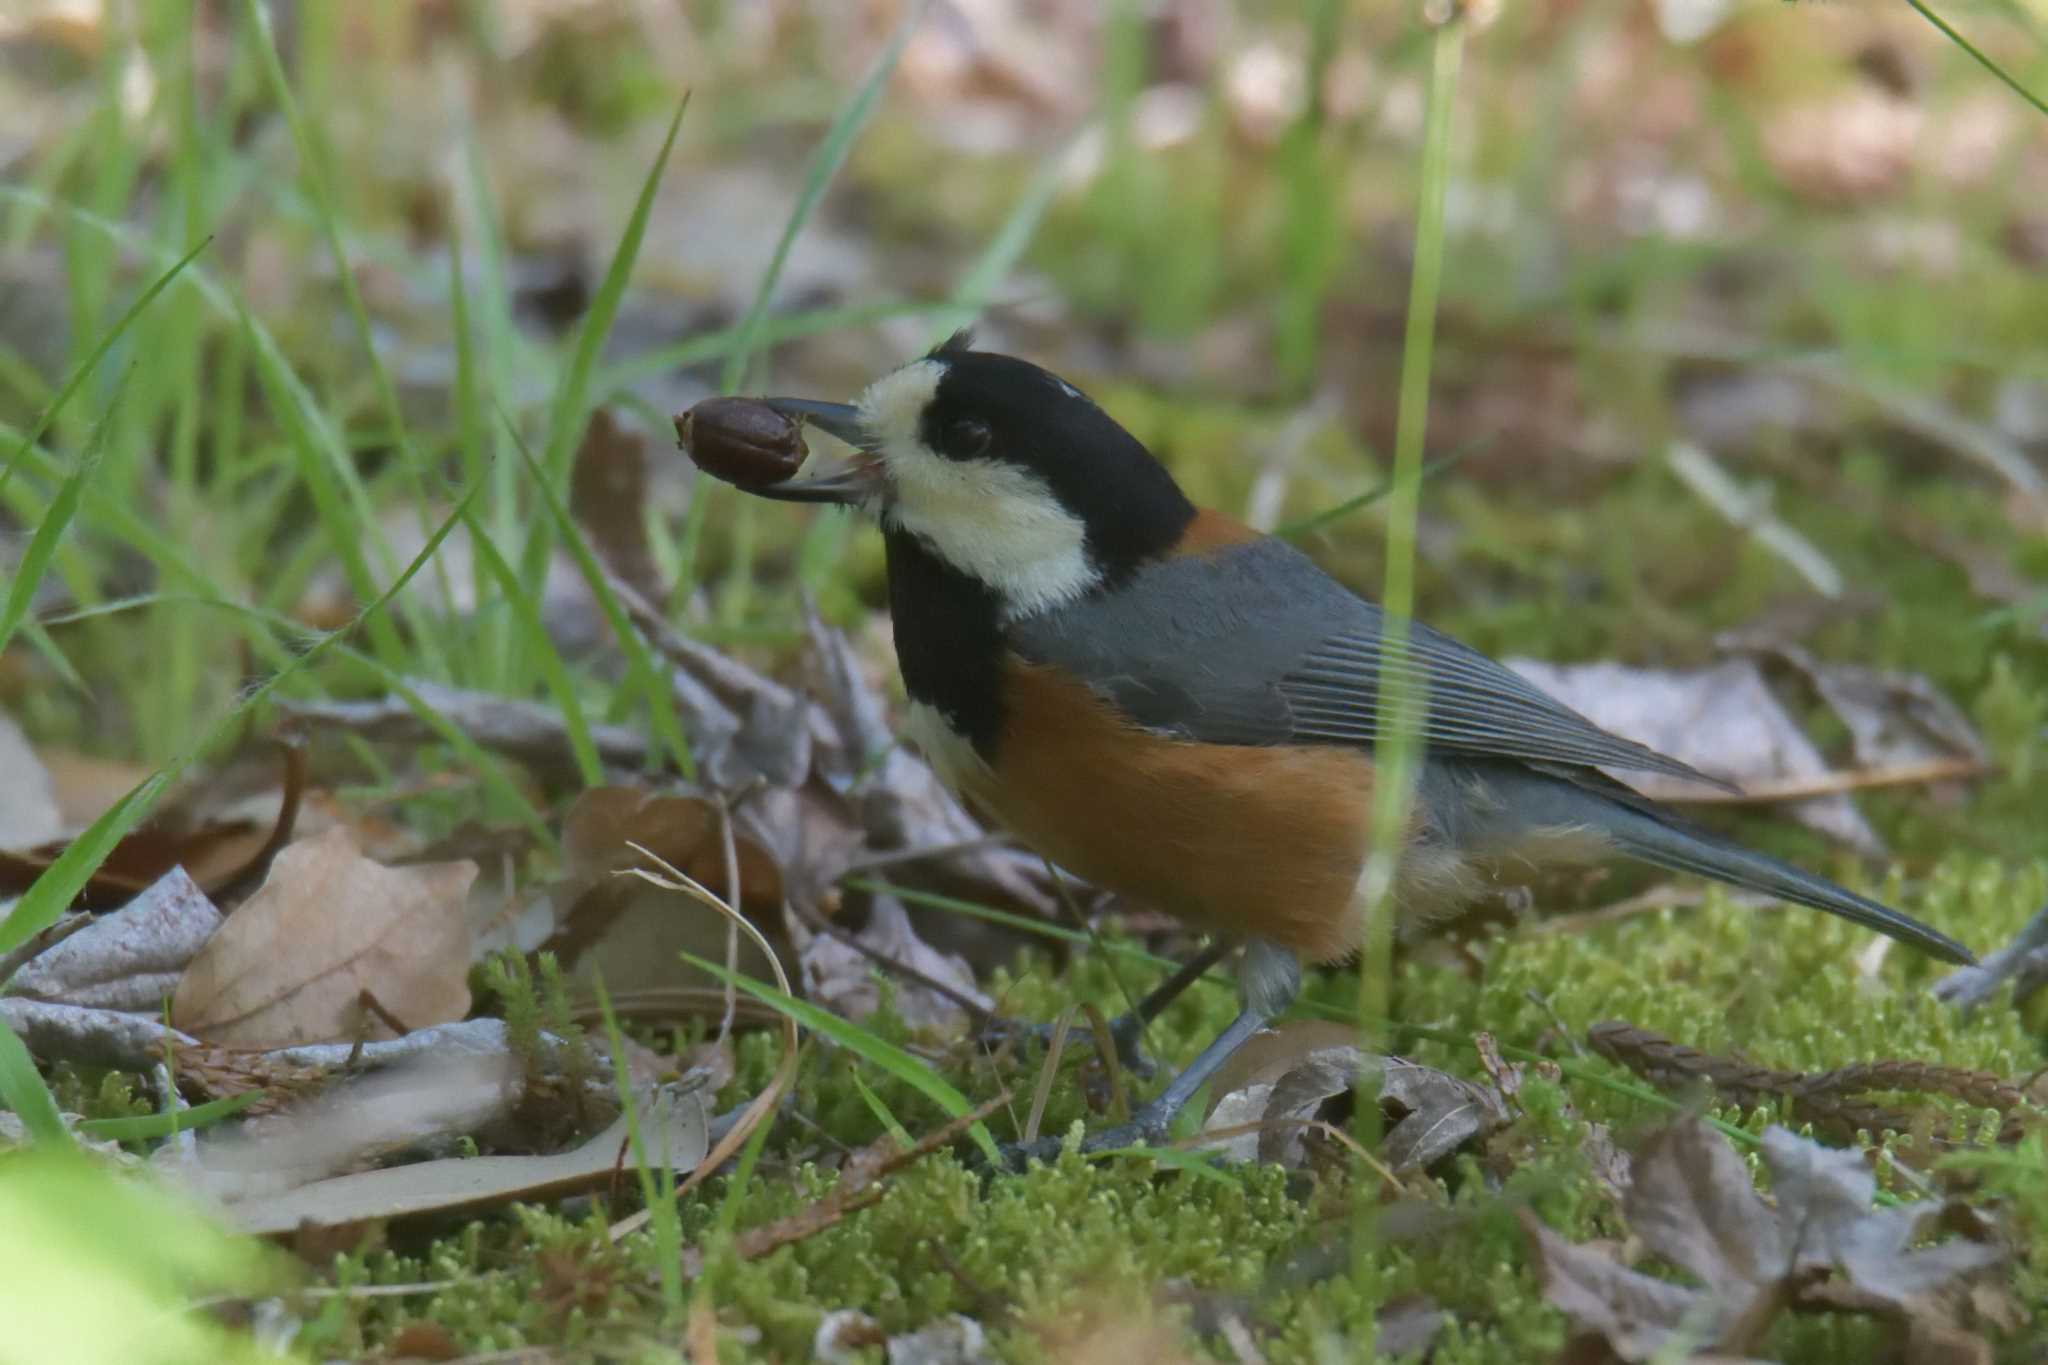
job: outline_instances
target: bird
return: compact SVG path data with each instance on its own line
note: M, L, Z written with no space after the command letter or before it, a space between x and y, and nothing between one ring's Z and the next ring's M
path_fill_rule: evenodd
M1612 775L1616 771L1727 784L1594 724L1486 655L1418 622L1405 622L1405 645L1389 644L1387 612L1328 575L1295 546L1193 503L1148 448L1075 385L1024 358L978 347L964 331L872 382L852 404L786 396L758 400L787 419L822 430L853 448L842 467L747 490L778 501L854 506L880 523L895 650L908 703L903 730L948 784L1031 849L1099 886L1164 910L1213 936L1199 969L1240 943L1237 1017L1126 1126L1086 1138L1087 1147L1155 1140L1231 1054L1291 1005L1305 964L1344 961L1365 941L1373 814L1383 681L1419 694L1419 765L1390 885L1397 934L1418 937L1497 883L1541 867L1618 857L1712 879L1840 916L1951 963L1974 960L1962 943L1898 911L1684 820Z

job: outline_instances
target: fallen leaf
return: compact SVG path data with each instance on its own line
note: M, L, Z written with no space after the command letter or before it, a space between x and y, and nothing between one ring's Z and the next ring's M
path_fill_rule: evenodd
M1928 1296L2006 1259L2004 1247L1958 1237L1932 1246L1915 1246L1941 1224L1944 1208L1937 1200L1892 1207L1872 1207L1876 1184L1867 1161L1857 1152L1826 1147L1774 1126L1762 1135L1762 1154L1773 1175L1773 1188L1790 1259L1796 1270L1835 1269L1868 1305L1907 1310Z
M825 1313L814 1334L812 1349L814 1357L823 1365L857 1365L868 1358L863 1354L867 1348L885 1344L888 1335L875 1319L863 1312L853 1309L839 1309Z
M710 979L681 961L682 951L723 962L729 926L723 919L639 879L615 875L646 861L631 845L644 847L724 896L729 880L718 805L700 796L659 794L633 786L586 790L572 805L563 826L564 875L552 889L558 928L546 944L575 979L586 983L601 976L608 991L626 992L653 987L710 983ZM775 861L753 839L741 837L735 820L734 852L739 874L739 908L780 947L784 940L781 923L782 883ZM765 976L766 962L752 946L742 942L739 971Z
M597 408L590 415L571 470L570 509L575 521L589 533L590 542L611 568L643 594L657 598L663 593L661 576L648 544L645 516L647 501L647 443L640 433L623 427L607 408Z
M490 693L454 688L425 680L408 679L405 686L426 707L482 747L512 755L549 780L574 781L577 776L576 758L559 707ZM286 700L279 702L280 713L299 725L334 728L369 740L414 744L435 741L440 735L403 696L393 695L371 701L328 701ZM601 761L622 768L644 768L651 748L646 732L631 726L597 724L590 727L591 739Z
M1510 659L1508 665L1542 690L1604 728L1744 788L1824 778L1830 771L1827 762L1770 690L1756 661L1741 657L1701 670L1642 669L1613 663L1562 665L1527 659ZM1847 796L1838 793L1784 803L1784 814L1858 850L1880 855L1884 845ZM1629 774L1633 786L1664 799L1682 799L1687 792Z
M496 1057L457 1054L425 1057L332 1085L299 1105L246 1123L240 1132L202 1138L188 1154L168 1156L163 1162L193 1188L226 1203L278 1195L319 1180L373 1164L389 1155L431 1141L472 1133L503 1116L519 1099L522 1066L509 1049Z
M617 1172L622 1156L633 1159L628 1116L623 1114L607 1128L571 1151L549 1156L485 1156L436 1160L335 1177L226 1205L225 1214L242 1231L258 1235L287 1235L306 1225L329 1226L409 1217L513 1201L542 1202L602 1186ZM638 1131L651 1160L682 1174L692 1170L705 1158L711 1124L701 1092L678 1094L665 1090L636 1101Z
M190 783L164 805L153 818L124 837L93 874L75 902L79 908L102 909L122 904L181 865L208 895L217 896L252 879L291 836L304 788L307 767L302 745L280 744L285 758L283 780L277 796L276 816L268 825L241 817L213 818L197 808L200 783ZM0 851L0 895L26 890L68 847L68 839L17 851Z
M889 1338L884 1346L888 1365L994 1365L997 1358L989 1349L984 1329L974 1319L956 1313L946 1315L912 1332Z
M1385 1162L1396 1174L1427 1169L1467 1143L1508 1121L1507 1107L1495 1091L1401 1058L1372 1055L1357 1046L1355 1029L1330 1021L1293 1021L1255 1035L1217 1075L1203 1131L1219 1134L1218 1148L1231 1158L1300 1167L1310 1159L1308 1122L1322 1117L1334 1101L1348 1100L1359 1078L1377 1073L1379 1101L1387 1126L1382 1138ZM1262 1125L1253 1133L1229 1132L1253 1124Z
M460 1018L470 1006L466 976L470 958L464 899L478 868L466 861L388 868L360 856L346 831L338 827L316 838L292 844L277 856L262 887L236 911L185 973L173 999L172 1020L179 1028L212 1042L251 1047L273 1047L341 1038L389 1036L388 1017L413 1028ZM379 1008L365 1011L366 996Z
M174 868L121 909L98 918L30 962L14 976L11 993L40 1001L103 1009L156 1013L176 988L180 975L222 924L222 915L182 867Z
M199 1046L198 1040L165 1025L161 1016L46 1002L15 996L0 997L0 1021L18 1035L34 1056L47 1062L68 1061L81 1065L129 1071L147 1071L161 1060L161 1047L167 1042L177 1047Z
M1857 764L1870 769L1907 768L1958 759L1983 765L1988 757L1983 742L1960 709L1927 678L1914 673L1818 660L1802 648L1781 643L1772 652L1803 674L1848 730Z
M902 903L894 896L878 895L872 898L867 924L851 938L869 952L826 933L817 933L803 948L798 958L806 996L846 1018L861 1021L879 1009L882 993L875 956L940 982L987 1011L994 1003L978 987L969 964L959 955L943 953L924 942L917 934ZM913 1029L931 1036L957 1036L969 1019L957 1001L906 976L894 977L893 1009Z
M1953 1339L1959 1330L1940 1295L1968 1289L1968 1277L2005 1259L2003 1247L1962 1239L1915 1248L1941 1219L1943 1205L1932 1202L1874 1209L1875 1182L1861 1154L1824 1147L1774 1126L1761 1139L1777 1206L1756 1193L1744 1162L1728 1141L1695 1117L1654 1133L1635 1157L1623 1216L1646 1249L1701 1281L1700 1287L1663 1280L1623 1266L1606 1249L1570 1244L1524 1209L1519 1215L1532 1242L1546 1297L1623 1361L1694 1357L1694 1352L1752 1352L1780 1311L1792 1306L1876 1311L1899 1319L1929 1339Z

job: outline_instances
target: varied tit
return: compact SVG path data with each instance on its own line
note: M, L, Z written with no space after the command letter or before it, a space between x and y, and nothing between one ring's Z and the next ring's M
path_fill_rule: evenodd
M1154 1138L1224 1059L1296 995L1301 961L1334 962L1358 950L1365 932L1363 885L1372 816L1384 616L1288 544L1192 504L1148 450L1072 384L1022 359L974 349L965 334L873 383L853 405L771 397L763 402L852 444L858 459L834 475L749 488L766 498L859 505L881 522L895 644L910 704L906 730L948 781L1035 850L1085 878L1243 944L1240 1016L1140 1114L1137 1134ZM1400 932L1409 936L1495 885L1541 866L1618 854L1673 871L1694 873L1842 916L1953 963L1973 960L1962 945L1907 916L1792 866L1688 825L1602 771L1614 768L1712 782L1683 763L1604 731L1473 649L1418 623L1409 626L1404 667L1423 684L1420 775L1391 893Z

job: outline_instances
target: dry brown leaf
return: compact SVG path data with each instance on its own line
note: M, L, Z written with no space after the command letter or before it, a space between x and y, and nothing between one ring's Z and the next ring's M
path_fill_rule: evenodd
M1228 1156L1298 1167L1309 1161L1308 1122L1325 1116L1325 1107L1350 1095L1360 1075L1378 1073L1379 1100L1387 1125L1381 1144L1387 1164L1395 1173L1427 1169L1468 1142L1505 1123L1510 1115L1496 1091L1400 1058L1371 1055L1358 1047L1356 1029L1331 1021L1300 1020L1256 1034L1217 1075L1204 1131L1217 1133ZM1236 1132L1251 1124L1265 1125L1252 1132Z
M145 764L90 755L63 748L41 749L41 759L51 778L66 833L80 831L150 775L153 769Z
M388 868L359 855L346 831L339 828L287 847L276 859L261 889L237 910L184 974L173 1001L172 1018L177 1027L212 1042L247 1047L275 1047L345 1038L390 1036L385 1016L412 1028L462 1018L470 1003L466 977L470 957L464 898L478 868L468 861ZM366 1013L365 996L378 1006Z
M198 814L182 800L171 800L155 817L123 838L91 877L76 903L79 908L101 909L120 905L142 892L175 867L182 866L208 895L219 895L252 879L291 835L304 789L307 764L302 746L283 743L284 770L275 819L268 825L241 817L217 818ZM0 851L0 895L23 891L66 850L69 840L58 840L20 851Z
M607 787L585 791L571 807L563 829L565 875L553 890L559 927L546 944L576 979L587 982L601 975L608 991L627 992L650 987L714 983L680 958L681 951L723 962L729 928L724 920L704 908L636 878L613 875L646 862L631 845L643 846L724 897L728 880L718 806L700 797L658 794L636 787ZM780 925L782 885L774 860L753 841L735 832L734 851L739 873L739 908L783 950L786 944ZM750 945L743 944L738 969L756 976L767 973L766 960Z
M517 1200L539 1202L598 1187L611 1178L623 1159L632 1160L627 1114L572 1151L549 1156L485 1156L436 1160L320 1180L279 1194L244 1200L227 1206L228 1217L244 1231L260 1235L288 1234L306 1225L329 1226L397 1218ZM665 1162L678 1173L691 1171L705 1158L710 1121L701 1092L678 1094L666 1092L639 1101L638 1125L651 1162Z
M901 901L890 895L873 896L867 924L848 942L827 933L818 933L803 947L798 960L806 997L851 1020L862 1021L879 1009L882 993L878 976L883 961L938 982L987 1011L994 1003L977 987L971 968L961 956L941 952L919 938ZM893 1009L903 1021L925 1036L956 1037L968 1022L968 1012L954 999L900 972L894 974Z
M1620 1360L1694 1359L1699 1352L1746 1353L1755 1349L1778 1312L1791 1306L1871 1311L1903 1320L1909 1331L1926 1340L1968 1340L1943 1298L1969 1292L1968 1277L2004 1259L2002 1247L1963 1239L1913 1248L1939 1222L1943 1207L1933 1202L1874 1209L1875 1182L1860 1153L1826 1148L1775 1126L1761 1140L1777 1202L1774 1208L1755 1191L1743 1161L1726 1139L1693 1117L1653 1135L1636 1156L1624 1212L1630 1228L1648 1250L1703 1282L1700 1287L1659 1279L1621 1265L1607 1250L1565 1242L1525 1210L1520 1215L1531 1240L1546 1296ZM1594 1346L1580 1346L1574 1358L1600 1359Z
M206 1133L187 1151L168 1146L159 1164L177 1171L192 1187L226 1203L278 1195L322 1179L376 1165L404 1151L474 1133L500 1120L518 1102L521 1086L521 1061L508 1049L495 1056L448 1052L331 1084L305 1100L224 1133Z
M612 569L641 593L658 598L663 592L662 577L648 544L645 512L648 494L646 441L638 432L622 427L608 409L600 408L591 413L571 472L570 507L574 519L588 532L592 543Z
M1754 659L1731 659L1707 669L1684 671L1638 668L1612 663L1561 665L1521 658L1507 661L1515 672L1600 726L1746 789L1825 777L1830 770L1825 758L1773 695ZM1847 796L1838 793L1786 803L1783 813L1862 852L1882 853L1882 842ZM1632 786L1663 799L1679 799L1706 789L1643 779L1641 774L1628 774Z

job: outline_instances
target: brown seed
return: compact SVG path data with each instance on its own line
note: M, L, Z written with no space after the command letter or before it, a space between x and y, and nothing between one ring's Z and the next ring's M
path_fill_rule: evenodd
M702 401L674 420L680 446L701 469L715 477L742 487L756 488L783 482L795 476L808 453L799 423L756 400L720 396Z

